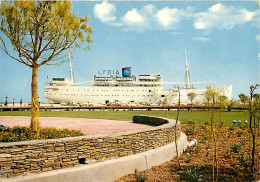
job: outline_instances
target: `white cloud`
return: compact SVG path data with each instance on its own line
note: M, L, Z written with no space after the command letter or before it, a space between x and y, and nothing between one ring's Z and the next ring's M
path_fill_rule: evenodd
M102 22L111 22L117 19L116 18L114 15L114 14L116 11L116 9L114 5L106 2L107 1L105 1L100 4L96 4L94 7L93 12L95 17L97 18Z
M150 15L154 13L155 10L156 12L156 7L154 5L150 4L149 4L145 6L144 6L142 10L144 14L149 15L150 13Z
M216 4L210 7L207 11L195 13L193 7L188 7L185 9L172 8L167 6L160 9L150 3L138 9L134 8L126 12L120 19L115 16L116 10L115 5L105 1L95 5L93 10L94 16L104 23L111 26L118 26L124 27L124 30L131 31L140 31L142 32L146 30L158 30L162 31L167 30L177 30L177 28L181 26L187 28L191 28L184 23L184 20L193 21L193 28L200 30L205 30L206 33L210 33L214 29L225 29L229 30L238 25L242 25L246 23L251 21L256 20L257 15L257 11L249 11L243 8L236 8L232 6L228 6L221 3Z
M162 30L170 30L175 28L176 24L182 20L182 19L190 17L192 12L192 8L188 7L187 9L183 10L175 8L173 8L165 7L160 10L157 9L154 5L150 4L149 4L145 6L144 6L140 9L133 9L129 11L121 18L122 22L126 25L128 31L129 30L144 31L145 29Z
M135 8L127 12L121 19L123 23L126 27L125 30L130 31L128 30L134 31L138 31L142 32L146 29L151 29L152 25L153 25L152 20L153 22L152 18L156 9L157 8L153 5L149 4L144 6L140 9L137 9Z
M145 22L145 18L137 12L137 9L131 9L133 10L129 11L121 18L124 23L128 25L136 25L141 24Z
M180 10L176 8L170 9L169 7L165 7L157 12L154 16L155 16L158 22L166 28L171 26L179 22L184 18L190 17L192 8L188 8L185 10Z
M260 41L260 35L259 33L256 37L256 39Z
M237 8L230 6L229 7L224 5L220 3L219 3L209 8L207 12L202 12L195 14L194 19L194 27L197 29L206 30L211 30L216 28L219 29L232 29L234 26L244 24L253 20L256 15L256 12L252 12L248 11L245 9Z
M211 40L211 39L204 37L196 37L192 39L194 40L204 42L212 41Z

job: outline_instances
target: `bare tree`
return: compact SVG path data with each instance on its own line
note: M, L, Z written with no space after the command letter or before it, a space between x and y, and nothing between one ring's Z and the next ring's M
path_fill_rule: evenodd
M177 130L178 132L177 126L179 119L180 105L180 89L178 85L178 105L177 116L175 124L175 144L177 156L178 169L182 168L181 167L179 160L178 146L177 139Z
M249 123L250 131L252 135L252 144L253 146L251 156L252 156L251 163L251 172L252 176L258 175L257 174L257 165L260 165L256 163L255 162L257 157L256 152L256 138L257 134L256 125L256 113L258 108L254 106L256 106L254 101L257 101L258 97L257 99L258 96L256 96L255 95L254 93L258 86L260 86L259 84L258 84L254 86L252 85L251 84L250 89L249 106ZM256 98L254 99L254 98L254 95L255 97Z

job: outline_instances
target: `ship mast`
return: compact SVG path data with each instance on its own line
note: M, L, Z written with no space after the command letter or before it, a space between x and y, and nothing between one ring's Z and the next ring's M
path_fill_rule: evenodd
M74 85L74 79L72 67L71 60L71 53L69 50L69 56L68 56L70 67L70 84L73 85Z
M185 85L187 89L191 88L190 79L189 66L188 65L186 51L186 47L185 49L185 62L186 60L185 69Z

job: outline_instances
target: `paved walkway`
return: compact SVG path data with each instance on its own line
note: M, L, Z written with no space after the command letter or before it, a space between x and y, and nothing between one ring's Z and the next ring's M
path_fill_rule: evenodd
M67 128L72 129L77 129L81 130L84 134L89 135L103 134L107 134L125 131L140 129L146 128L150 127L150 126L139 124L132 123L131 121L124 121L112 120L98 119L76 118L51 117L40 117L40 126L43 127ZM5 127L22 126L29 126L30 124L30 117L26 116L0 116L0 125L4 125Z

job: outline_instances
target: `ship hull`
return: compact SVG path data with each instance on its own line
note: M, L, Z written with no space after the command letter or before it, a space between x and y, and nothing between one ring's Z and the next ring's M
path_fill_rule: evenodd
M165 104L172 105L178 103L178 94L177 90L167 89L163 89L163 87L109 87L87 86L53 86L49 85L45 86L44 97L47 99L56 103L71 102L75 102L79 104L86 105L105 105L112 104L129 105L133 104L140 105L150 105L154 104L156 105ZM201 103L205 102L205 93L207 89L180 89L181 100L181 104L190 104L190 101L187 96L188 93L193 92L197 95L196 96L192 103ZM230 86L212 87L221 95L225 95L230 101L232 90L232 85L228 85Z

